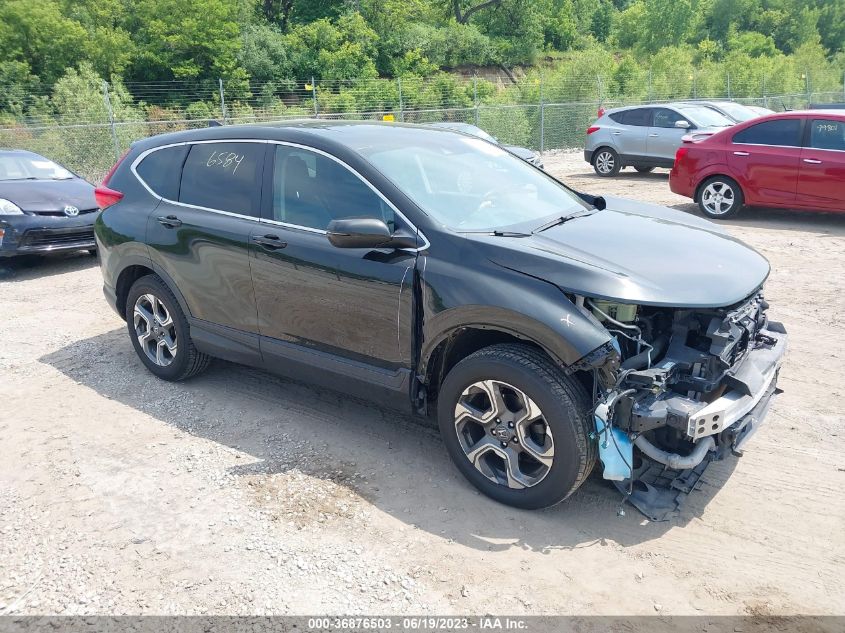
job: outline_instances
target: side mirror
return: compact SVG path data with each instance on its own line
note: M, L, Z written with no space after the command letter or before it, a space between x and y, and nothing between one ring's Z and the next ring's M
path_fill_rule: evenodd
M332 245L339 248L416 248L416 240L414 236L398 233L392 234L384 221L374 218L346 218L331 221L327 228L327 237Z
M685 120L679 120L675 122L674 126L675 128L684 129L689 129L692 127L689 121Z

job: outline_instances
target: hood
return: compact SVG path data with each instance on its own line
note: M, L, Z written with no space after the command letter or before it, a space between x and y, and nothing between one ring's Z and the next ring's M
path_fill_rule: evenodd
M505 145L504 148L515 155L524 160L532 160L535 156L535 152L527 148L516 146Z
M0 181L0 197L11 201L25 211L35 212L54 211L62 211L66 205L74 206L81 210L88 210L98 208L94 195L94 186L79 177L66 180L36 180Z
M466 237L479 247L490 260L499 265L552 283L565 291L587 296L643 305L698 308L728 306L743 300L762 285L769 273L769 263L760 254L716 225L700 218L667 208L608 197L606 209L575 218L527 237L503 237L471 234Z

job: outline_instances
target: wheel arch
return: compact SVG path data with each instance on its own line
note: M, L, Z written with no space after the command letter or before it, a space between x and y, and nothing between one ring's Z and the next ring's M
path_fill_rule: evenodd
M132 263L124 267L116 278L115 289L116 304L120 309L120 314L125 320L125 307L129 292L133 284L139 279L148 275L154 275L160 278L175 296L183 312L188 317L192 316L187 303L173 280L154 263L147 261L142 263Z

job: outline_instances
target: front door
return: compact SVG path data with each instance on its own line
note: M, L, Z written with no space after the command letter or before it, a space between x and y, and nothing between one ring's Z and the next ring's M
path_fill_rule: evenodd
M254 259L252 265L262 352L266 362L293 360L334 370L345 366L377 381L389 381L411 367L412 297L416 253L412 250L376 249L342 249L330 245L325 232L332 219L368 216L383 219L394 230L403 221L389 204L354 172L326 154L282 144L275 145L272 175L272 204L265 205L266 221L252 233Z
M675 127L676 122L686 120L684 116L674 110L667 108L655 108L651 127L649 129L647 145L647 155L656 162L669 166L673 164L675 155L682 142L683 136L690 133L688 129Z
M808 122L810 127L806 146L802 151L796 201L802 206L839 211L845 211L845 120L829 119L814 119Z

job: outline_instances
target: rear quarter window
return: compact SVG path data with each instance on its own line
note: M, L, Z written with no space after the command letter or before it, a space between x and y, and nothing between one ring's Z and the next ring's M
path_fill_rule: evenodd
M196 144L191 147L183 168L178 200L183 203L243 215L258 217L259 213L261 184L265 145L261 143L231 143L222 142Z
M733 143L778 146L801 147L801 120L796 118L765 121L751 126L733 135Z
M183 146L168 147L149 153L136 168L138 176L159 196L174 201L178 199L181 172L189 147Z

